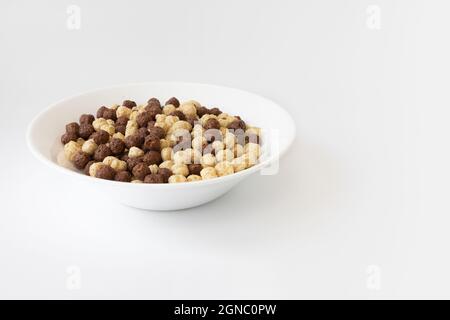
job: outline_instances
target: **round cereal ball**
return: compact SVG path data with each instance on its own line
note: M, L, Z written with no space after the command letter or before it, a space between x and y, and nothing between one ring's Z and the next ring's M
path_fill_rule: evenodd
M79 124L75 122L74 122L67 124L65 128L66 129L66 133L74 133L78 135L79 133Z
M144 111L144 112L139 113L136 118L136 122L138 123L139 127L147 127L149 121L155 120L154 119L154 114L148 111Z
M179 108L179 109L182 113L186 115L190 115L192 116L197 114L197 110L195 105L192 103L183 103Z
M107 107L103 106L102 106L97 110L96 117L99 118L103 118L103 115L104 111L108 109Z
M145 112L149 112L149 113L151 116L151 120L155 120L156 119L156 115L164 113L162 112L162 108L156 105L148 105L144 108Z
M181 175L185 176L185 177L189 175L189 170L187 166L188 165L182 164L174 164L171 169L174 175Z
M148 136L149 132L147 128L148 127L142 127L138 129L137 134L144 138L144 139Z
M116 110L108 108L107 109L103 111L103 118L109 120L109 119L115 121L117 118L116 114Z
M201 164L188 164L188 168L190 176L191 175L200 175L200 173L203 168Z
M143 162L139 162L141 163L136 164L132 170L133 175L139 180L144 180L145 176L146 176L152 173L151 172L147 164Z
M132 176L131 176L130 172L126 171L120 171L118 172L117 172L114 178L114 180L122 182L131 182L131 180Z
M197 115L201 118L203 115L208 114L209 114L209 109L203 106L199 107L197 109Z
M207 180L205 179L210 179L218 177L217 174L217 173L214 167L206 167L201 170L200 174L202 178L202 179Z
M187 177L187 181L189 182L198 181L202 180L202 177L198 175L190 175Z
M85 166L83 172L84 170L84 174L89 176L90 175L89 172L90 166L96 162L94 161L92 161L92 160L88 162Z
M86 124L81 124L79 128L79 136L84 139L88 139L95 131L95 130L92 124L90 124L84 123Z
M176 107L177 109L180 105L180 104L179 100L175 97L171 97L170 99L165 102L165 105L169 105L170 104Z
M122 104L122 106L132 109L132 108L137 106L136 102L131 100L124 100Z
M116 133L122 133L120 134L125 135L126 131L126 125L116 125L115 128Z
M220 124L218 120L213 118L211 118L207 120L204 126L205 130L214 129L220 129Z
M158 174L160 174L163 178L164 183L167 183L170 176L173 174L171 170L167 168L159 168L158 170Z
M118 155L124 152L126 145L125 147L125 142L118 138L114 138L110 140L109 146L111 150L114 155Z
M161 103L160 102L157 98L153 97L151 98L147 101L148 106L149 105L153 105L156 106L161 107Z
M220 115L222 112L219 108L213 108L209 110L209 114L212 114L216 116Z
M80 151L76 153L73 158L73 163L76 168L81 170L84 169L88 162L91 160L89 155L81 151Z
M164 183L164 177L160 174L150 174L144 177L144 183Z
M144 138L138 134L137 133L135 134L130 135L126 137L125 138L125 144L128 149L135 147L141 148L144 142Z
M113 154L110 148L105 144L100 144L97 148L94 153L94 160L98 161L102 161L108 156L112 156Z
M128 122L128 118L124 116L120 116L122 117L118 117L115 123L117 125L124 125L125 125L125 127Z
M178 110L176 110L172 112L168 115L175 116L176 116L180 119L178 120L186 120L186 115L182 112Z
M155 126L156 122L152 120L153 121L149 121L147 127L147 129L153 128Z
M95 132L91 135L90 139L93 139L96 144L98 145L102 144L106 144L109 140L109 136L110 137L108 132L100 129L99 131Z
M160 139L157 137L152 135L148 135L145 139L143 146L143 150L146 151L151 151L149 150L155 151L159 151L161 150L161 146Z
M129 170L133 170L134 167L138 164L143 162L143 156L139 156L141 157L128 157L125 161L127 162L127 166Z
M163 139L166 135L165 131L164 129L160 127L155 126L148 129L149 131L149 135L155 136L159 138L159 139Z
M76 142L78 138L78 135L74 133L66 133L61 136L61 141L64 145L72 141Z
M143 157L143 162L148 165L152 165L155 164L159 165L162 161L162 158L160 152L156 151L148 151Z
M92 124L95 119L95 117L91 114L82 114L79 119L80 125L85 124Z
M168 180L168 183L177 183L186 182L187 180L185 176L177 174L174 174L176 175L172 175Z
M246 129L246 125L244 121L238 119L233 121L226 127L229 129L236 130L240 129L245 131Z
M116 174L115 170L109 166L107 165L101 165L96 172L95 177L102 179L111 180L113 180Z

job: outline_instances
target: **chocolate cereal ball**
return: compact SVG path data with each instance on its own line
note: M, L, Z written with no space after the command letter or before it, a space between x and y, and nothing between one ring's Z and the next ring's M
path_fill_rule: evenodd
M103 106L102 106L97 110L96 117L99 118L103 118L103 115L104 111L108 109L107 107Z
M103 118L106 119L110 119L114 121L117 119L116 112L116 110L107 108L107 109L103 111Z
M158 170L158 174L162 175L163 177L164 184L165 183L169 183L168 182L169 177L173 174L171 170L167 168L159 168Z
M95 176L98 178L109 180L113 180L116 174L115 170L109 166L107 165L102 165L97 171Z
M147 128L148 127L142 127L138 129L137 134L141 136L141 137L145 139L148 136L149 132Z
M176 110L171 113L169 114L172 116L176 116L180 119L178 120L186 120L186 117L184 113L178 110Z
M150 174L144 177L144 183L164 183L164 177L160 174Z
M217 116L221 114L223 112L218 108L213 108L209 110L209 114L212 114Z
M66 144L70 142L71 141L77 141L78 137L79 136L75 133L66 133L61 136L61 142L64 144Z
M171 98L165 102L165 105L170 105L168 104L174 105L177 109L180 105L180 104L179 100L175 97L173 97Z
M100 130L92 134L90 138L94 140L94 142L98 145L102 144L106 144L109 140L109 133L104 130Z
M90 156L87 154L81 151L80 151L76 153L73 158L73 163L76 168L81 170L85 168L87 164L90 160Z
M166 134L164 129L160 127L153 127L149 128L149 135L157 137L160 139L162 139L164 138Z
M84 124L92 124L95 119L95 117L91 114L83 114L82 116L81 114L79 121L81 125Z
M154 127L156 123L156 122L152 120L153 121L149 121L147 127L149 129Z
M162 159L161 155L159 151L148 151L143 157L143 161L147 166L155 164L159 165L162 161Z
M192 175L200 175L200 173L203 168L201 164L188 164L189 174Z
M145 112L149 112L149 113L151 116L151 120L155 120L156 119L156 115L161 114L162 114L162 108L156 105L148 105L144 108Z
M138 106L137 105L135 101L128 100L124 100L122 104L124 106L131 109L134 107Z
M199 107L197 109L197 114L200 118L204 115L209 113L209 109L203 106Z
M235 120L228 125L227 128L229 129L236 130L240 129L244 131L245 131L246 127L245 121L237 119L239 120Z
M125 161L127 162L127 166L130 171L138 164L143 162L143 156L139 156L141 157L131 157L133 158L128 157Z
M136 118L136 122L138 123L139 127L147 127L149 121L155 120L154 119L154 115L152 112L148 111L144 111L144 112L139 113Z
M138 134L132 134L134 135L130 135L125 138L125 144L128 149L135 147L141 148L144 142L144 138Z
M86 123L84 123L80 125L79 132L79 136L84 139L87 140L95 131L95 130L92 124Z
M133 175L138 179L140 180L144 180L145 176L146 176L152 173L151 172L147 164L143 162L141 162L134 166L134 167L132 170Z
M79 134L79 129L80 127L78 123L74 122L73 122L66 125L66 133L73 133L77 135Z
M114 138L110 140L109 146L111 150L114 155L118 155L124 152L126 145L125 147L125 142L120 139L116 138Z
M143 146L143 150L146 151L152 150L155 151L160 151L161 149L160 139L157 137L153 135L148 135L145 139Z
M152 97L154 98L150 98L147 103L148 103L149 106L153 105L159 107L161 107L161 105L160 101L156 98Z
M89 176L90 175L89 170L91 165L95 163L95 161L92 161L92 160L88 162L84 168L84 174Z
M126 125L116 125L115 128L116 133L120 133L124 135L125 135L126 129Z
M122 182L131 182L131 177L132 179L131 173L127 171L120 171L115 174L114 180Z
M117 125L126 125L129 119L125 116L121 116L119 117L118 117L115 123Z
M105 144L100 144L97 148L94 153L94 160L98 161L102 161L108 156L112 156L113 154L110 148Z
M204 126L205 130L214 129L220 129L220 125L219 121L213 118L207 120Z

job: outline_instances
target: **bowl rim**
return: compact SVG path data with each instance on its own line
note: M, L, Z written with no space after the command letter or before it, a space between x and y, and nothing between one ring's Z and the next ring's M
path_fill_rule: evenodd
M27 145L33 155L38 159L49 166L55 168L61 172L84 179L88 181L115 185L119 186L132 185L138 188L183 188L187 186L202 186L220 183L246 176L256 172L278 160L283 156L292 144L296 136L296 130L295 123L291 115L282 107L274 101L258 94L245 90L221 85L192 82L168 81L151 81L149 82L138 82L112 85L98 88L86 91L63 98L51 104L38 113L31 121L28 126L26 134ZM140 183L126 183L118 181L95 178L69 169L52 161L42 154L33 143L33 133L40 120L45 117L47 113L54 109L57 106L67 101L81 96L94 94L106 90L135 86L156 85L170 85L190 85L208 87L213 87L219 89L233 90L242 94L252 95L275 105L284 113L292 130L292 134L283 148L279 150L278 154L271 156L250 168L228 175L219 177L212 179L195 181L183 183L166 183L162 184Z

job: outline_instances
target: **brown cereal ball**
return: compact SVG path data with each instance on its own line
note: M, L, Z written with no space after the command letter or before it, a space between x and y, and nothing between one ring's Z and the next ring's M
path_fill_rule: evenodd
M141 136L141 137L145 139L149 134L149 132L147 128L148 127L142 127L138 129L137 134Z
M73 163L76 168L81 170L85 168L88 162L91 160L89 155L81 151L80 151L76 153L73 158Z
M116 125L115 128L116 133L120 133L124 135L125 135L126 129L126 125Z
M77 135L79 134L79 129L80 127L78 123L74 122L73 122L66 125L66 133L73 133Z
M103 118L108 120L109 119L113 120L114 122L117 118L116 114L116 110L112 109L106 108L107 109L103 111Z
M162 161L162 159L161 155L159 151L148 151L143 157L143 162L147 165L151 165L155 164L159 165Z
M84 124L92 124L95 119L95 117L91 114L83 114L82 116L81 114L79 121L81 125Z
M124 100L122 104L122 106L132 109L132 108L137 106L136 102L134 101L128 100Z
M61 136L61 141L64 145L70 142L71 141L77 141L78 137L78 135L74 133L66 133Z
M154 106L152 105L159 107L161 107L161 105L160 101L156 98L152 97L154 98L150 98L147 103L148 103L149 106Z
M84 170L84 174L88 176L90 175L89 170L91 165L95 163L95 161L91 161L93 160L90 161L85 165Z
M170 176L173 174L171 170L167 168L159 168L158 170L158 174L162 175L163 177L164 184L165 183L167 183Z
M148 135L145 139L143 146L143 150L146 151L152 150L155 151L160 151L161 149L160 138L153 135Z
M114 155L118 155L124 152L126 145L125 147L125 142L120 139L116 138L114 138L110 140L109 146L111 150Z
M134 135L130 135L125 138L125 144L128 149L129 149L132 147L136 147L141 148L143 143L144 143L144 138L138 134L132 134Z
M180 119L178 120L186 120L186 115L182 112L178 110L173 111L175 112L170 113L171 116L176 116Z
M223 112L218 108L213 108L209 110L209 114L212 114L217 116L221 114Z
M97 178L109 180L113 180L116 174L115 170L109 166L107 165L102 165L97 171L95 175Z
M156 119L156 115L161 114L162 114L162 108L156 105L148 105L144 108L145 112L149 112L151 115L151 120L155 120Z
M97 110L96 117L99 118L103 118L103 115L104 111L108 109L107 107L103 106L102 106Z
M186 116L186 120L193 128L195 124L196 121L197 123L198 119L196 116Z
M228 125L227 128L229 129L236 130L240 129L245 131L246 127L245 121L237 119L239 120L235 120Z
M127 162L129 158L128 154L125 154L121 156L120 159L120 160L125 161Z
M79 136L84 139L87 140L95 131L95 130L92 124L84 123L80 125L79 132Z
M192 175L200 175L200 173L203 168L201 164L188 164L189 174Z
M133 175L139 180L144 180L145 176L146 176L152 173L151 172L147 164L143 162L136 164L132 170Z
M155 126L156 122L152 120L153 121L149 121L147 127L149 129Z
M109 133L104 130L99 130L91 135L90 138L94 140L94 142L98 145L102 144L106 144L109 140Z
M220 125L219 121L213 118L207 120L204 126L205 130L214 129L220 129Z
M173 97L171 98L165 102L165 105L169 105L170 104L176 107L177 109L180 105L180 104L179 100L175 97Z
M121 116L119 117L118 117L115 123L117 125L126 125L129 119L125 116Z
M164 177L160 174L150 174L144 177L144 183L164 183Z
M200 118L204 115L209 113L209 109L203 106L199 107L197 109L197 114Z
M105 144L100 144L97 148L94 153L94 160L98 161L102 161L108 156L112 156L113 154L110 148Z
M149 128L149 135L157 137L160 139L163 139L166 135L165 130L163 128L159 127L151 127L153 128Z
M144 112L139 113L136 118L136 122L138 123L139 127L147 127L149 121L155 120L154 119L154 115L152 112L148 111L144 111Z
M116 173L114 179L115 181L126 182L131 182L131 177L132 179L131 173L127 171L120 171Z
M128 157L125 161L127 162L127 166L129 170L133 170L134 167L138 164L143 162L143 156L139 156L141 157L136 157L132 158Z

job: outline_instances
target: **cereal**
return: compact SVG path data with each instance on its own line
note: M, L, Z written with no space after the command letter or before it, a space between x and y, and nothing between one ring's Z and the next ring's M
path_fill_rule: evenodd
M138 105L135 101L125 100L120 104L114 104L110 107L102 106L96 111L96 116L87 113L80 116L78 122L71 122L66 125L61 141L64 146L64 157L76 168L90 176L108 180L132 183L174 183L206 180L233 174L249 168L258 162L262 152L261 145L261 129L248 124L238 116L234 116L222 111L218 107L209 108L201 105L198 101L192 100L181 102L175 97L168 99L163 106L157 98L152 97L146 103Z

